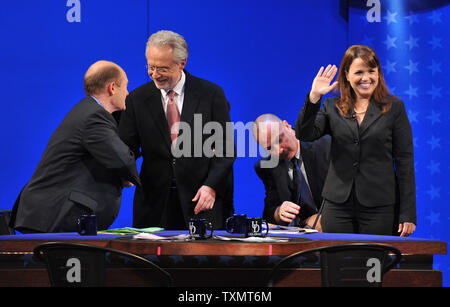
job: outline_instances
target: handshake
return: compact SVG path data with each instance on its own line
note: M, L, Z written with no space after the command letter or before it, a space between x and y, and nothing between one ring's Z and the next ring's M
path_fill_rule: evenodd
M121 180L122 182L122 188L128 188L133 186L135 185L131 182L123 179Z

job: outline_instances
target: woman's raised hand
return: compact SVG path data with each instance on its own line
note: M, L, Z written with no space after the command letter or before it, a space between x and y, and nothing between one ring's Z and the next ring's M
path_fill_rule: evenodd
M322 65L319 71L313 82L311 90L309 97L312 103L316 103L320 100L321 96L327 94L332 90L338 85L338 81L336 81L330 85L331 82L336 75L338 68L334 65L329 64L325 69Z

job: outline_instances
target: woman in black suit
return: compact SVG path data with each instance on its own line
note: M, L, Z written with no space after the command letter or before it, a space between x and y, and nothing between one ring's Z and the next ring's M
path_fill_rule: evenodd
M359 233L392 235L394 231L393 227L398 214L398 232L402 236L408 236L415 231L416 223L415 179L412 134L411 127L402 101L390 94L385 83L378 57L371 48L361 45L354 45L347 50L342 60L337 80L331 84L337 72L337 67L329 65L321 68L315 78L310 92L295 124L296 136L303 141L311 141L330 133L332 140L329 169L322 194L326 201L322 216L323 232ZM341 97L326 98L321 109L321 96L339 87Z

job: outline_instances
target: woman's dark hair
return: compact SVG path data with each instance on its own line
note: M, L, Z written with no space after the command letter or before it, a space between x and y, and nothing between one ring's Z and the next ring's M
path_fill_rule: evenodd
M337 79L339 85L341 97L337 103L337 106L342 116L349 116L349 111L353 106L356 99L356 95L354 91L346 77L349 71L351 65L355 59L359 58L371 68L377 68L379 77L378 84L373 93L372 96L376 101L382 105L382 112L384 113L390 110L393 101L395 97L390 93L386 85L378 57L374 51L370 47L363 45L353 45L347 49L342 59Z

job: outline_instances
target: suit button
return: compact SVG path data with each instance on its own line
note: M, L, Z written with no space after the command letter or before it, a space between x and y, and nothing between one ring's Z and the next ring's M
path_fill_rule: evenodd
M358 167L359 166L359 162L354 162L353 165L353 167Z
M359 139L354 139L354 142L357 146L359 143Z

